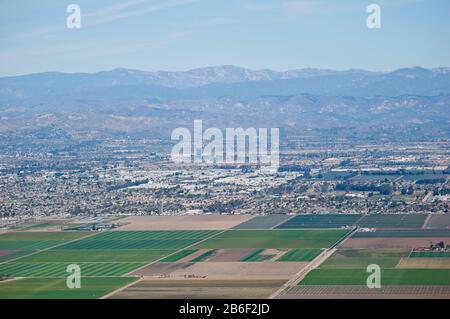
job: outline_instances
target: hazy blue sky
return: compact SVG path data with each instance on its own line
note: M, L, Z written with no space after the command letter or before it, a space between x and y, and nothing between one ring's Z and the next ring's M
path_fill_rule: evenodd
M147 70L184 70L197 67L229 64L251 68L268 68L279 70L308 67L340 69L359 68L374 70L387 70L409 66L419 65L427 67L450 66L450 1L446 0L324 0L320 1L298 0L130 0L117 1L94 0L25 0L0 0L0 76L49 71L88 72L123 67ZM366 28L366 6L371 3L378 3L381 7L382 28L378 30ZM66 28L67 4L77 3L81 6L82 29L70 29Z

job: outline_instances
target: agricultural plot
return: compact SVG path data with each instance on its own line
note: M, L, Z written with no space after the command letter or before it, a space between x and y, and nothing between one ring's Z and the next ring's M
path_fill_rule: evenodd
M291 249L286 253L276 260L279 262L302 262L311 261L319 255L324 250L320 249Z
M215 298L266 298L285 282L282 280L192 280L142 280L112 296L113 299L126 299L130 298L134 299L145 298L168 298L187 299L204 298L208 299Z
M257 216L253 218L234 227L234 229L269 229L276 226L281 223L291 218L291 216L285 215L269 215L267 216Z
M175 253L175 254L169 256L161 260L161 262L176 262L198 251L195 249L187 249Z
M105 232L92 237L63 245L57 248L60 249L147 249L170 250L177 250L182 249L219 232L215 231L201 230L203 231L121 231Z
M373 232L358 232L353 234L351 238L450 238L450 230L428 229L399 229L397 230L377 230Z
M250 254L254 251L254 249L248 248L237 248L239 249L233 248L235 249L214 249L212 254L205 259L201 260L203 261L210 262L234 262L242 260L244 258Z
M34 251L22 250L0 250L0 263L4 262L24 256L32 253Z
M412 258L450 258L450 251L436 251L438 252L432 251L412 251L409 257Z
M378 264L382 269L395 268L402 257L406 257L410 254L408 249L339 249L330 257L326 261L320 265L320 269L366 269L369 264Z
M409 237L401 238L395 237L391 238L377 237L372 238L351 238L346 241L339 246L342 248L367 248L371 249L392 248L406 248L413 249L417 247L428 247L432 243L436 243L442 240L445 242L449 242L450 238L423 237Z
M315 215L310 214L306 215L299 215L294 217L290 219L286 222L276 227L278 229L290 229L313 228L339 228L341 227L355 225L357 221L361 218L361 215L351 214L343 215L345 214L333 214Z
M241 259L241 261L246 262L255 262L267 260L273 257L273 255L265 255L261 253L263 253L265 249L257 249L255 250L247 256Z
M82 278L81 288L77 289L67 289L66 278L27 278L16 280L0 282L0 299L94 299L99 298L121 287L131 283L137 278L129 277L119 277L97 278Z
M175 216L131 216L120 220L120 224L125 224L119 229L125 231L168 230L222 230L229 229L246 221L254 217L250 215L226 215L212 214L210 215L197 215Z
M448 258L441 258L432 257L428 258L402 258L397 266L397 268L408 268L429 269L450 269L450 259Z
M202 262L186 264L170 272L170 277L174 279L191 278L196 278L210 280L253 280L277 280L288 279L292 276L297 273L309 263L305 262L274 262L270 261L264 262L245 262L240 261L236 262ZM145 271L143 270L137 272L142 273Z
M105 232L63 244L54 248L23 257L15 261L0 264L0 274L13 277L67 277L66 269L69 264L74 263L80 266L82 277L111 277L122 276L151 262L158 260L174 253L179 249L183 248L211 235L215 234L215 231L134 231L130 232ZM72 234L83 234L77 233L62 232L57 234L49 233L47 238L45 234L9 235L16 241L27 241L31 238L53 240L78 238ZM188 250L179 252L167 258L173 260L180 259L193 252Z
M359 227L372 228L421 228L425 221L428 215L426 214L393 214L389 215L385 214L378 214L374 215L365 215L358 223Z
M159 259L176 251L173 250L152 250L138 249L130 250L124 249L120 250L88 249L79 250L75 249L64 250L60 249L51 249L34 254L20 259L20 262L25 263L60 262L69 262L73 263L84 262L151 262Z
M382 269L381 285L450 285L450 269ZM365 269L314 269L306 275L304 279L298 284L301 285L366 285L368 274Z
M12 232L0 235L0 250L36 250L45 249L65 243L65 242L75 240L93 234L88 232Z
M216 250L214 249L210 249L212 250L208 250L200 255L192 259L191 262L200 262L204 261L215 254Z
M366 286L358 285L298 285L291 287L287 290L283 292L279 298L286 299L304 298L313 299L327 299L331 298L336 299L377 299L381 298L384 299L391 298L402 299L406 298L411 299L448 299L450 296L450 286L383 286L379 289L371 289Z
M449 229L450 227L450 214L440 214L438 215L432 215L431 217L426 225L427 228L445 228Z
M220 234L197 245L196 248L206 248L210 249L225 248L323 248L330 247L346 234L349 231L343 230L338 230L335 229L331 230L230 230Z
M52 262L34 263L11 262L9 263L0 264L0 274L12 277L67 277L68 275L66 269L71 263ZM123 262L125 263L105 262L99 263L77 263L80 267L82 277L110 277L121 276L136 269L145 265L147 263Z

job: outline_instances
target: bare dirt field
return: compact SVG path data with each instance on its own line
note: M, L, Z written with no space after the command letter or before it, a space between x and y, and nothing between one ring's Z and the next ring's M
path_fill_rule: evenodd
M120 224L124 224L118 230L218 230L231 228L254 217L250 215L184 215L182 216L131 216L120 220Z
M318 286L298 286L292 287L287 291L278 296L278 298L285 299L446 299L450 298L450 286L383 286L379 289L370 289L365 286L330 286L316 285Z
M242 248L238 249L220 249L216 250L215 254L209 258L208 258L204 261L208 262L238 262L243 258L250 254L254 249L250 248Z
M222 280L233 278L234 280L239 279L258 279L277 280L286 279L295 274L307 265L309 263L301 262L284 263L272 262L208 262L204 263L195 263L188 267L174 271L170 274L175 278L202 278L219 280L224 279Z
M429 246L431 242L436 243L440 241L449 242L450 238L428 237L424 237L422 238L418 237L410 238L351 238L345 241L340 247L345 248L404 248L425 247Z
M135 271L130 274L135 275L149 277L167 277L175 271L183 269L189 267L191 263L180 262L174 263L168 263L158 262Z
M177 298L182 299L209 298L231 298L235 299L252 298L266 298L285 282L282 280L260 280L256 281L242 280L238 281L232 280L197 280L142 280L110 297L113 298L131 298L135 299L142 298Z
M226 280L231 278L236 279L257 279L280 280L286 280L307 265L307 263L299 262L285 263L263 262L201 262L199 263L156 263L133 272L132 274L146 277L176 279L196 278L205 279Z
M396 267L397 268L416 268L441 269L450 269L450 258L402 258Z

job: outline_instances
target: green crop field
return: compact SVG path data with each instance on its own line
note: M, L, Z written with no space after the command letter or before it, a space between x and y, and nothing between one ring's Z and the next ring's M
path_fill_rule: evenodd
M12 232L0 235L0 250L35 250L44 249L65 243L65 242L77 239L91 235L94 233L84 232Z
M130 277L115 277L101 278L89 277L81 279L81 288L77 289L70 289L66 287L66 278L28 278L10 281L0 282L0 299L88 299L92 299L99 298L115 290L136 280L136 278Z
M450 269L381 269L381 285L450 285ZM366 285L367 278L370 274L364 269L314 269L306 275L299 285Z
M450 252L448 251L434 252L412 251L409 257L412 258L450 258Z
M426 214L376 214L372 215L365 215L357 224L362 227L377 228L421 228L425 221L428 215Z
M321 249L292 249L280 257L277 261L282 262L304 262L311 261L319 255L323 250Z
M177 252L176 253L161 260L161 262L175 262L179 260L196 252L198 250L196 249L187 249L185 250L184 250Z
M206 231L123 231L105 232L92 237L74 242L58 247L58 249L145 249L174 250L178 250L193 244L219 232L217 231L204 230Z
M40 252L20 259L20 262L70 262L74 263L81 262L151 262L159 259L176 251L173 250L146 250L142 249L128 250L107 250L101 249L97 250L91 249L80 250L72 249L67 250L57 249L53 249Z
M285 215L269 215L267 216L258 216L251 219L234 227L234 229L269 229L283 222L290 218L291 218L291 216Z
M349 231L337 229L331 230L230 230L220 234L197 245L196 248L214 249L215 248L323 248L330 247L346 234Z
M0 235L0 242L5 241L22 241L22 240L26 241L51 240L66 241L78 239L84 237L88 235L92 235L95 233L89 232L68 232L62 231L60 232L11 232Z
M330 257L321 264L319 268L326 269L366 269L369 264L378 264L382 269L395 268L402 257L408 257L409 253L409 249L339 249Z
M263 261L269 259L273 257L272 255L264 255L260 254L266 249L257 249L255 250L245 257L241 259L241 261L246 262L256 262Z
M66 277L70 274L66 270L71 263L53 262L33 263L11 262L9 263L0 264L0 275L6 275L12 277ZM127 262L121 263L110 262L92 263L86 263L80 262L75 264L80 266L82 277L120 276L125 274L145 265L146 263Z
M339 227L355 225L357 221L361 218L361 215L353 214L331 214L317 215L308 214L304 215L299 215L294 217L290 219L284 223L276 227L278 229L290 229L313 228L339 228Z
M12 259L16 259L23 256L28 255L36 251L26 250L0 250L0 263L6 262Z
M372 232L357 232L352 235L353 238L413 238L427 237L446 238L450 238L450 230L430 229L411 229L403 230L397 229L399 230L379 230Z

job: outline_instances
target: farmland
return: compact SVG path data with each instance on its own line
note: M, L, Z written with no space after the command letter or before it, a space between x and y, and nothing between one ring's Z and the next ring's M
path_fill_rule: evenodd
M415 287L448 287L450 271L448 253L413 250L441 241L449 244L450 230L407 227L392 229L383 226L373 231L360 231L352 233L352 229L344 226L367 223L365 215L300 215L292 218L280 215L237 218L228 221L222 215L217 221L230 228L220 229L210 215L204 221L209 225L216 225L216 229L206 229L189 221L187 226L198 229L122 230L98 232L75 232L71 231L49 232L11 232L0 235L0 275L16 279L0 282L0 296L10 296L28 298L100 298L126 285L137 282L119 292L111 294L111 298L171 298L204 297L265 298L277 291L287 280L290 284L287 294L281 293L278 297L321 292L325 296L332 296L334 291L341 291L341 287L353 287L348 291L356 291L365 285L368 274L365 270L370 263L381 266L383 287L410 287L411 292L400 290L404 293L417 293ZM66 269L72 263L81 267L82 290L70 290L65 287ZM394 223L418 224L424 215L409 217L388 215L384 221L378 214L369 221L379 225ZM152 217L156 223L150 227L165 228L171 219L165 218L160 221ZM389 295L395 296L395 288L391 288ZM236 226L237 219L243 222Z
M331 246L348 232L345 230L337 230L332 230L230 230L220 234L197 245L196 248L283 248L325 248Z
M187 249L175 253L161 260L161 262L175 262L188 256L196 252L198 250L194 249Z
M276 226L281 223L289 219L290 217L291 216L281 215L272 215L268 216L257 216L249 220L234 227L234 229L269 229Z
M58 247L58 249L143 249L154 249L163 250L174 249L178 250L191 245L198 241L216 234L216 231L121 231L119 232L105 232L89 238L69 243Z
M450 237L450 230L426 229L397 229L395 230L379 230L372 232L358 232L353 235L352 238L418 238L422 237L433 238L443 238Z
M0 235L0 250L33 250L44 249L58 245L62 244L69 241L78 239L93 234L81 232L13 232Z
M321 249L292 249L280 257L277 261L282 262L300 262L311 261L320 254L323 250Z
M80 289L67 289L65 278L27 278L3 282L0 282L0 299L11 299L9 298L19 299L97 299L125 285L132 283L137 278L125 277L109 277L105 278L84 278Z
M183 298L181 299L190 298L194 299L197 298L239 298L266 298L280 286L285 282L282 280L260 280L256 281L252 280L142 280L111 297L123 299L132 298Z
M395 268L401 257L407 257L409 253L409 250L401 249L394 249L390 250L384 249L339 249L319 267L323 269L366 269L369 264L378 264L382 269L389 268Z
M44 262L150 262L156 260L175 251L172 250L159 250L137 249L126 249L116 250L112 249L108 250L102 249L80 249L82 250L74 249L65 250L61 249L53 249L37 253L20 259L20 262L37 262L35 263Z
M361 218L361 215L354 214L350 215L339 214L326 214L322 215L299 215L292 218L277 227L279 229L287 229L310 228L339 228L339 227L355 225L357 221Z
M421 228L427 218L427 214L402 214L384 215L379 214L375 215L365 215L357 224L362 227L375 228Z
M441 214L437 215L432 215L430 219L426 225L427 228L445 228L450 229L450 214Z
M450 285L450 270L444 269L382 269L382 285ZM361 285L365 286L368 274L365 269L314 269L298 284L303 285Z
M403 268L424 269L450 269L450 258L441 258L431 257L429 258L402 258L398 264L396 268Z
M251 262L264 261L274 256L268 255L264 255L262 254L264 250L265 249L257 249L247 256L241 259L241 261L247 262Z
M450 252L446 251L436 251L438 252L432 251L412 251L409 257L412 258L450 258Z
M0 265L0 273L6 275L17 277L67 277L68 273L66 272L67 266L72 263L49 262L41 263L31 263L13 262ZM79 265L81 269L81 274L83 278L88 277L111 277L123 275L137 268L144 266L146 263L127 262L125 263L107 262L95 263L88 263L78 262L77 265Z

